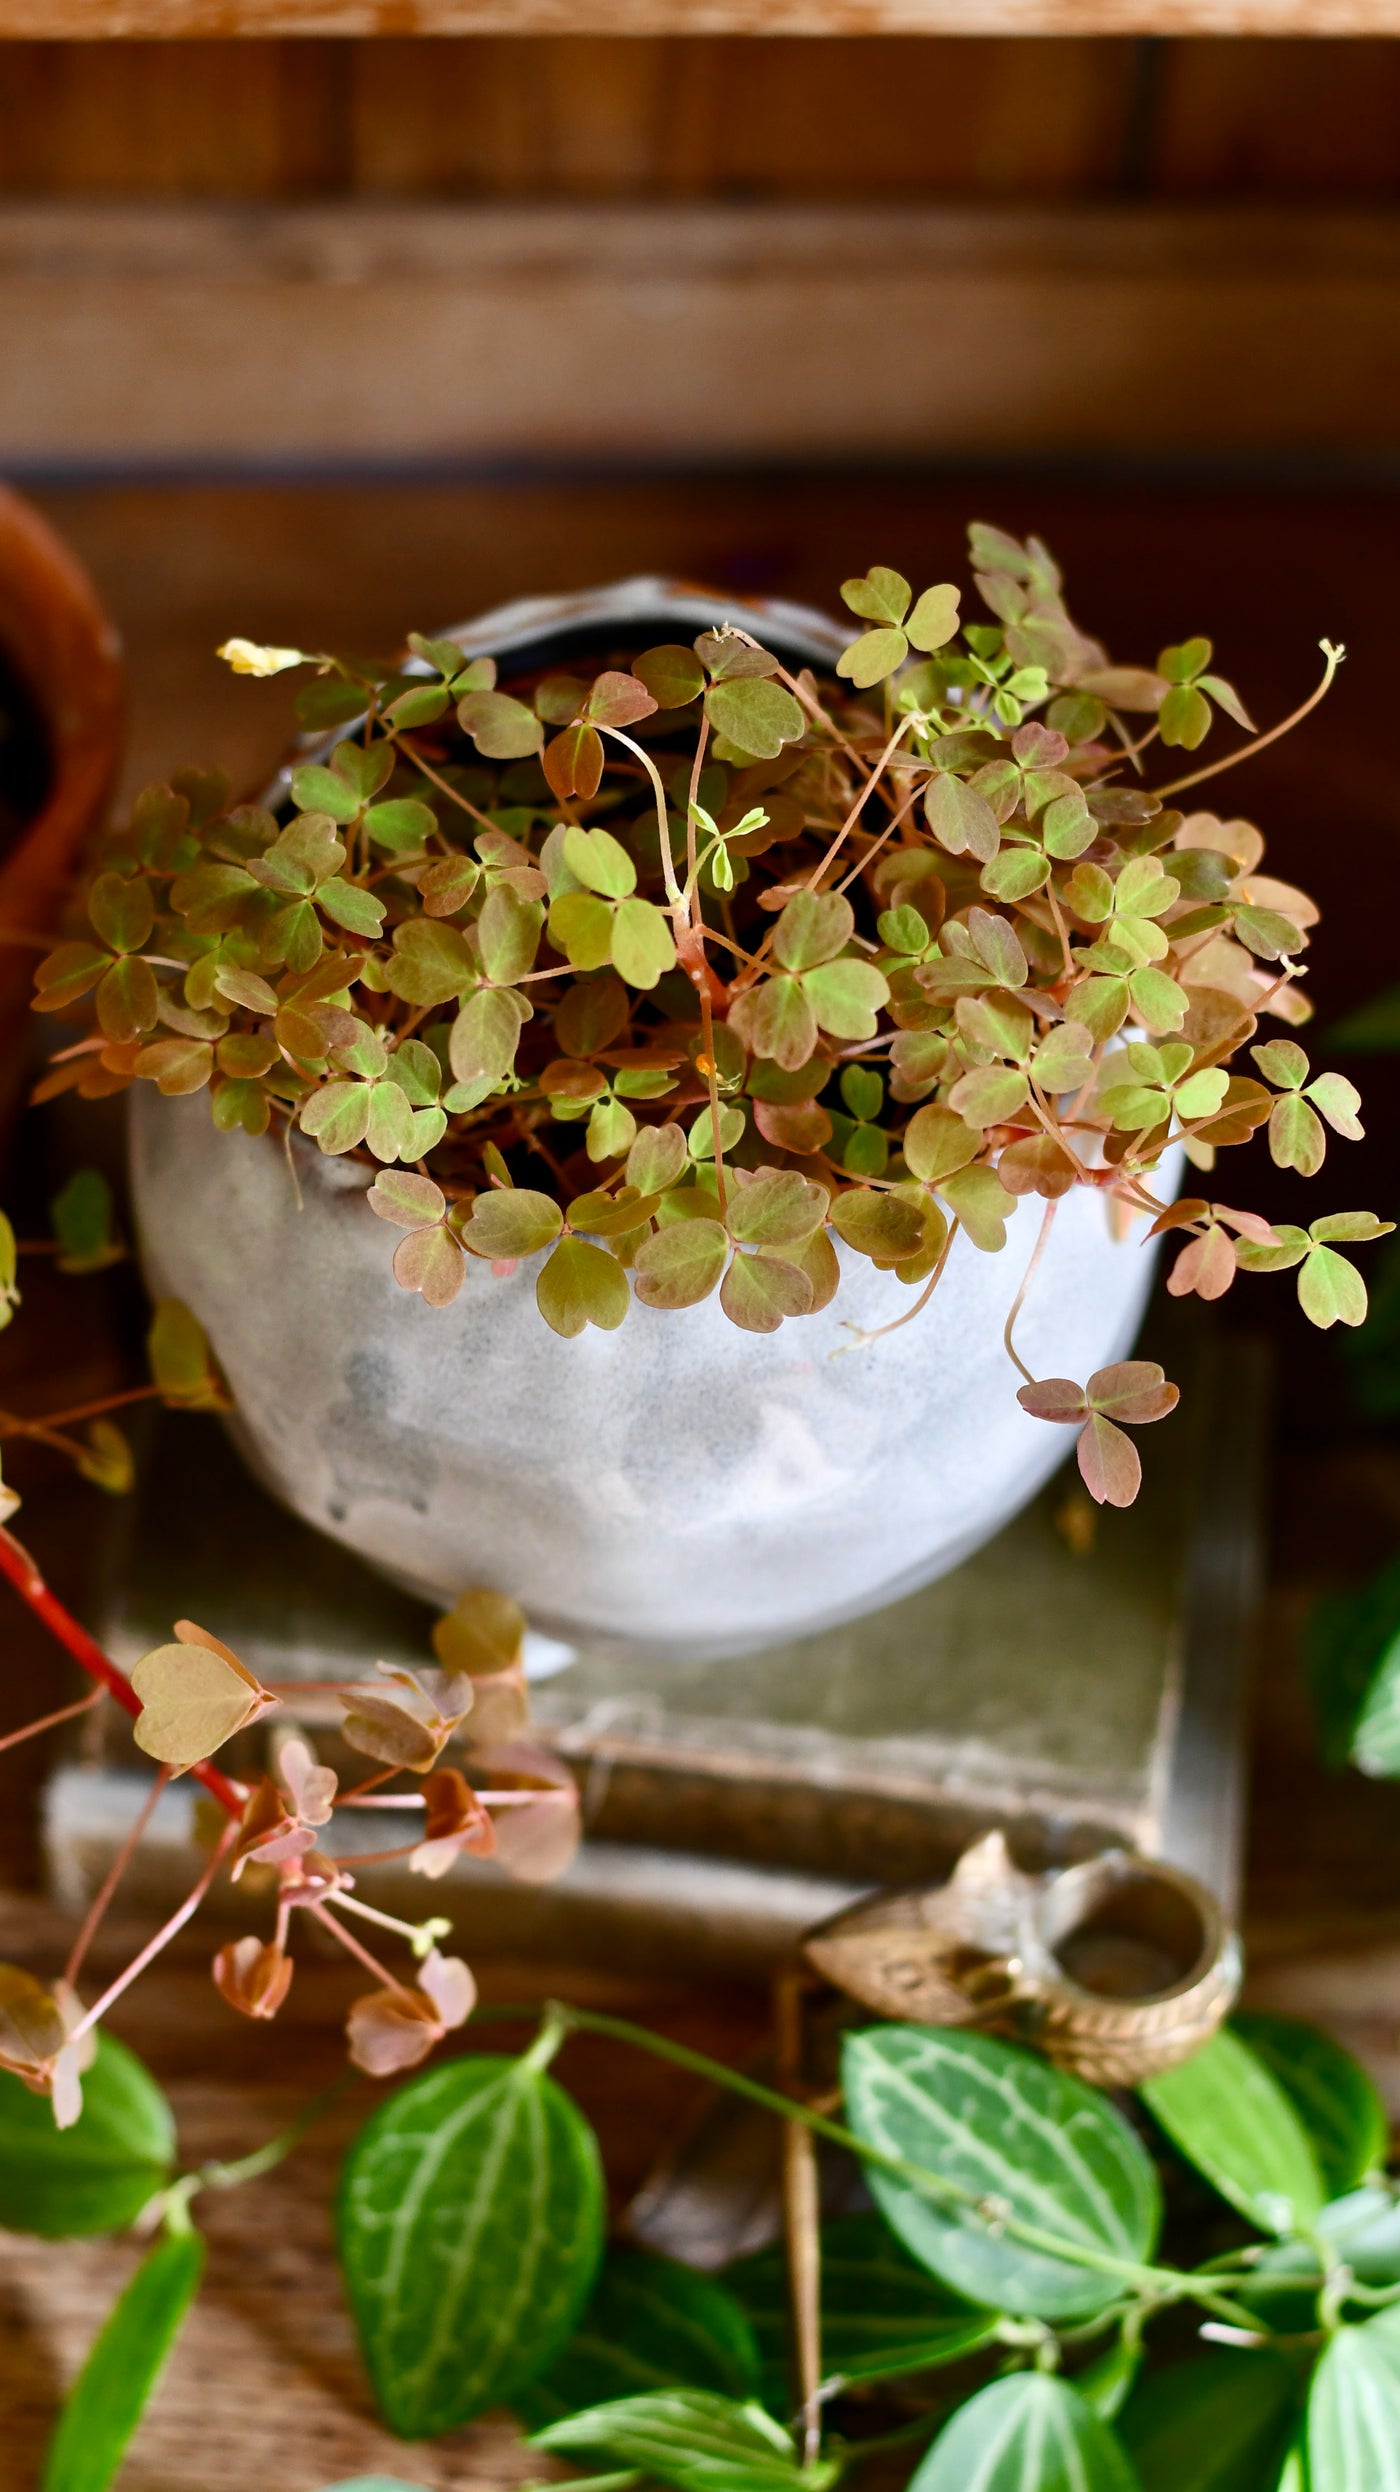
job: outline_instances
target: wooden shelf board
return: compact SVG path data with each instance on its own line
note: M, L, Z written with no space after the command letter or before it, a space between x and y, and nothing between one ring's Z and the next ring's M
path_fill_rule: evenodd
M0 461L45 465L98 462L777 458L1391 448L1400 427L1400 215L1378 212L679 206L218 208L18 207L0 210Z
M749 0L596 0L582 8L576 0L0 0L0 37L45 39L430 36L479 34L856 36L882 34L1030 36L1059 35L1381 35L1400 31L1400 0L767 0L760 19Z

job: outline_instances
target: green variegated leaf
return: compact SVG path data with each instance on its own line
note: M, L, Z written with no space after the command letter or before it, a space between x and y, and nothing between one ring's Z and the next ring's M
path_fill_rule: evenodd
M842 2218L823 2227L821 2239L821 2342L823 2375L862 2381L893 2378L959 2360L993 2340L996 2316L973 2307L949 2291L908 2255L880 2216L872 2214ZM773 2394L788 2397L790 2294L785 2251L777 2245L728 2268L724 2279L752 2322Z
M428 2438L453 2429L490 2405L508 2401L553 2360L569 2337L591 2290L602 2248L603 2190L594 2136L572 2102L528 2057L514 2061L491 2057L460 2058L404 2085L373 2115L353 2145L345 2166L338 2215L341 2260L367 2366L385 2419L405 2438Z
M1140 2478L1141 2492L1273 2492L1297 2414L1297 2390L1294 2372L1282 2357L1264 2348L1251 2351L1216 2349L1153 2374L1132 2393L1117 2426Z
M197 2232L187 2230L168 2234L149 2251L109 2313L66 2400L46 2456L39 2492L108 2492L196 2294L204 2265L204 2242Z
M1390 2307L1360 2326L1344 2327L1331 2339L1314 2373L1308 2400L1306 2443L1309 2492L1396 2492L1400 2492L1400 2309Z
M1027 2371L982 2389L956 2411L911 2479L910 2492L1139 2492L1134 2471L1114 2430L1063 2379Z
M741 2402L696 2389L677 2389L615 2400L560 2420L535 2436L532 2445L556 2455L614 2458L681 2492L798 2492L799 2483L811 2492L828 2492L837 2469L827 2460L799 2472L790 2436L756 2403Z
M939 771L930 782L925 797L925 816L932 834L951 855L970 853L986 866L997 855L1000 839L998 818L984 792L950 772Z
M985 2036L935 2028L891 2025L848 2036L843 2063L848 2120L863 2142L932 2172L964 2194L966 2202L945 2201L870 2165L867 2178L887 2219L914 2256L965 2298L1000 2310L1054 2319L1086 2316L1114 2300L1122 2290L1121 2270L1150 2258L1160 2222L1160 2195L1153 2165L1133 2131L1103 2095L1027 2052ZM992 2208L1085 2255L1085 2262L1013 2238Z
M1311 2141L1329 2199L1339 2198L1385 2167L1389 2150L1389 2123L1385 2106L1367 2071L1329 2035L1292 2017L1247 2010L1233 2017L1233 2028L1288 2096Z
M538 2430L568 2415L622 2397L670 2387L701 2388L741 2401L757 2392L760 2376L759 2352L753 2329L740 2303L723 2283L668 2259L620 2249L607 2257L595 2293L576 2331L547 2373L518 2394L515 2407L529 2429Z
M83 2109L76 2124L59 2131L50 2101L29 2091L16 2076L0 2072L0 2227L50 2238L123 2231L173 2175L176 2143L173 2116L163 2094L136 2055L99 2027L95 2060L83 2079Z
M1323 2207L1325 2194L1312 2142L1287 2093L1239 2034L1224 2028L1186 2062L1146 2082L1140 2090L1151 2111L1177 2147L1233 2206L1264 2230L1283 2234L1312 2227Z

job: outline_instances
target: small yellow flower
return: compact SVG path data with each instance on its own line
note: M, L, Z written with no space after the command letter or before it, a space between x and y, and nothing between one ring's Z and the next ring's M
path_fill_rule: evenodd
M243 638L232 638L221 645L217 652L236 673L267 678L304 662L306 654L297 649L260 645Z

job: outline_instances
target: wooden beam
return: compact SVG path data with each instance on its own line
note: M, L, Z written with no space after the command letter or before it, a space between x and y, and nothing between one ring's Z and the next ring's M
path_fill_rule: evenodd
M1400 0L765 0L760 19L753 0L0 0L0 37L72 40L147 38L438 36L479 34L844 36L882 34L991 35L1379 35L1400 32Z
M0 211L0 462L687 459L1101 451L1123 453L1392 448L1400 434L1400 215L1247 211L675 207L12 208Z

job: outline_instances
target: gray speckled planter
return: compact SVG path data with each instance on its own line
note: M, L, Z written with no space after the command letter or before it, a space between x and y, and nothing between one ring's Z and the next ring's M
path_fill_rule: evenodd
M842 1249L843 1283L832 1306L764 1338L739 1331L712 1300L677 1314L635 1307L620 1331L559 1339L534 1304L537 1257L503 1280L471 1260L457 1301L435 1312L397 1287L390 1268L393 1237L360 1200L372 1172L293 1140L299 1186L276 1139L218 1134L202 1097L168 1101L141 1084L132 1098L132 1174L142 1257L153 1290L183 1298L202 1319L238 1400L235 1434L262 1479L299 1514L401 1583L448 1603L467 1583L488 1582L517 1596L537 1628L572 1642L637 1648L659 1658L739 1653L860 1614L948 1570L1003 1525L1066 1455L1071 1435L1021 1413L1001 1331L1039 1229L1039 1202L1020 1206L1001 1256L979 1254L960 1235L929 1310L890 1337L840 1356L852 1325L870 1329L909 1309L904 1285ZM1151 1280L1152 1249L1113 1240L1103 1199L1079 1189L1063 1200L1017 1339L1034 1373L1083 1377L1130 1346ZM635 580L575 597L523 600L450 633L466 650L524 654L625 626L657 639L686 637L738 608L661 580ZM849 635L807 609L768 603L748 610L772 646L829 666Z
M1051 1473L1073 1439L1019 1410L1001 1330L1039 1228L1039 1203L1020 1205L1001 1255L978 1254L960 1235L931 1306L902 1330L841 1357L846 1318L868 1328L908 1309L905 1286L843 1250L843 1285L829 1308L760 1338L732 1326L715 1298L676 1314L635 1306L620 1330L563 1340L546 1328L533 1302L538 1256L504 1279L471 1260L457 1301L437 1312L397 1287L389 1265L393 1236L360 1199L372 1172L294 1142L301 1201L278 1142L216 1132L203 1097L168 1101L143 1084L132 1099L133 1180L143 1260L153 1290L183 1298L203 1320L238 1401L237 1435L259 1474L299 1514L405 1584L448 1602L467 1583L488 1581L520 1598L537 1627L571 1641L641 1646L661 1657L743 1651L858 1614L945 1571L1001 1526ZM1113 1241L1103 1198L1079 1189L1063 1200L1016 1338L1033 1372L1081 1377L1128 1349L1150 1284L1152 1249Z

